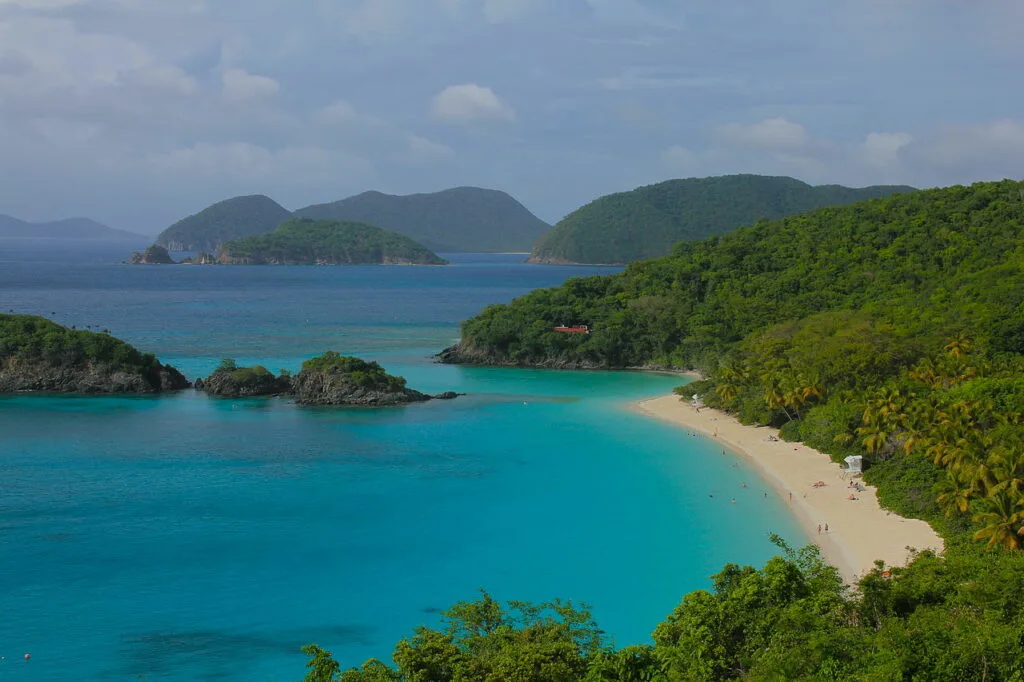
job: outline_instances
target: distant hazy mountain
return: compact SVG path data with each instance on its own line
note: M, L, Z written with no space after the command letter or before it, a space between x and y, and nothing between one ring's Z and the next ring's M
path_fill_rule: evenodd
M529 260L538 263L600 263L615 264L668 255L673 244L723 234L741 226L753 224L760 220L775 220L815 209L849 204L861 200L914 191L910 186L876 186L854 189L836 185L812 186L790 177L774 177L744 174L704 178L677 179L601 197L575 211L555 225L536 245Z
M294 215L302 217L360 222L405 235L435 251L448 252L526 252L551 226L535 216L519 202L505 192L471 187L460 187L434 193L397 196L370 191L336 202L311 206L297 210Z
M6 215L0 214L0 238L36 238L59 239L84 239L118 241L138 241L147 239L142 235L112 228L87 218L80 217L48 222L34 223L25 221Z
M246 237L263 234L274 230L283 222L291 218L291 213L273 200L263 194L237 197L218 202L193 215L180 220L157 235L156 244L173 251L198 251L213 252L225 242Z

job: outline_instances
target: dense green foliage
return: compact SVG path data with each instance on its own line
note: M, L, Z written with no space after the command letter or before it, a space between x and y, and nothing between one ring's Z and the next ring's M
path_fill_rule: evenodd
M300 218L287 221L271 233L231 241L223 244L218 252L218 260L223 263L312 265L317 264L406 264L437 265L447 263L429 250L405 236L360 223Z
M601 197L575 211L556 224L534 248L530 260L538 262L605 263L615 264L668 255L674 243L724 234L741 226L754 224L760 220L774 220L814 209L848 204L867 199L914 191L910 186L877 186L855 189L834 185L812 186L792 178L749 175L727 176L673 180Z
M328 351L321 355L306 361L302 364L301 371L308 373L320 373L344 375L348 381L364 389L388 391L396 391L404 389L407 381L402 377L390 375L375 361L367 362L359 358L350 356L343 356L334 351Z
M297 217L351 221L373 225L405 235L435 251L444 252L525 252L551 227L535 216L519 202L504 192L471 187L460 187L434 193L397 196L370 191L333 203L310 206L294 212Z
M267 233L291 217L291 213L268 197L261 195L237 197L218 202L193 215L187 217L162 231L157 238L156 243L172 250L213 252L222 244L231 240Z
M82 366L92 363L106 363L115 368L136 371L146 374L160 369L160 364L153 355L141 353L132 346L108 334L66 328L39 316L0 314L0 361L14 357L27 360L40 360L52 365L69 366Z
M1024 289L1024 183L1005 181L914 193L763 223L714 239L677 245L671 257L632 264L619 276L570 280L560 288L534 292L506 306L493 306L464 324L461 356L470 361L617 367L652 363L696 367L707 379L684 389L701 395L707 404L734 412L743 422L781 425L783 437L802 441L837 456L866 454L869 480L879 483L882 501L892 509L938 523L950 534L970 529L977 539L1014 548L1024 543ZM566 321L591 325L591 335L558 335L550 327Z
M923 552L906 568L879 567L864 577L854 591L844 586L835 569L824 563L813 546L795 552L776 538L784 553L759 569L729 565L712 578L711 589L690 593L654 631L654 645L614 649L585 610L566 603L501 605L485 593L477 602L460 603L445 613L441 628L422 627L395 646L393 667L375 659L345 671L327 650L314 645L303 649L310 657L306 682L674 682L713 680L907 680L1010 681L1024 679L1024 607L1018 595L1024 587L1024 556L1018 553L950 549L943 558Z

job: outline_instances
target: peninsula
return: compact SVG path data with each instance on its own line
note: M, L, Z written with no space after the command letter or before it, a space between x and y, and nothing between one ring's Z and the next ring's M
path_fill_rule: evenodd
M271 233L230 241L222 245L217 253L217 261L224 264L257 265L354 265L367 264L390 265L445 265L446 261L408 237L368 225L334 220L318 220L299 218L287 221Z
M70 329L38 316L0 314L0 393L31 392L46 392L100 394L146 394L180 390L190 385L183 375L172 366L161 364L152 354L143 354L132 346L105 333Z

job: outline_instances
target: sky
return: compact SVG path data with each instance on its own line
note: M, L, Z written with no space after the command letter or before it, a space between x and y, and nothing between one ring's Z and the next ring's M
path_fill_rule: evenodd
M814 184L907 184L924 187L1024 176L1024 1L1015 0L348 0L0 0L0 212L32 221L85 215L117 228L151 234L215 201L241 194L267 194L290 210L371 190L402 194L469 185L505 190L550 223L600 195L672 178L742 173L789 175Z

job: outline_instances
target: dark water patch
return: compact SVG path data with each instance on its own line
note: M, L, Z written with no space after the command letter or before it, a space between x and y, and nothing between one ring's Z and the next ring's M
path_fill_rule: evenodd
M120 663L104 676L109 679L140 679L181 678L181 672L187 670L190 679L211 680L235 679L244 675L251 662L267 657L295 656L297 674L301 669L301 647L316 642L326 647L357 646L372 646L377 643L375 627L359 624L340 624L326 627L295 629L258 634L210 630L190 630L154 632L123 637Z

